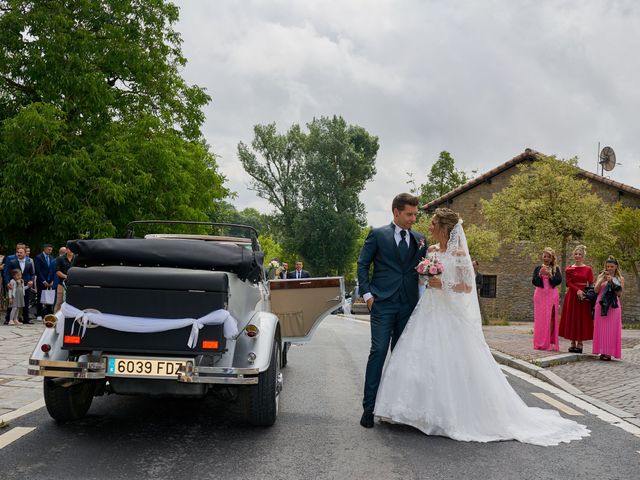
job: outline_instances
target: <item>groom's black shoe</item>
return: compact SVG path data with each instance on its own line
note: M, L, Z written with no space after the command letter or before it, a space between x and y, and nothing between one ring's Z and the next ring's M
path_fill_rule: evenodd
M374 416L372 412L365 411L362 415L360 422L361 426L362 426L366 428L373 428L374 426Z

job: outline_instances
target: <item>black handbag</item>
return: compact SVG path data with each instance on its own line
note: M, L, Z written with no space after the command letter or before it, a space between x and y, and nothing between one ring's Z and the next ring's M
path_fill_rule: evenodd
M597 294L593 286L586 286L584 290L584 294L583 301L588 301L594 304L597 298Z

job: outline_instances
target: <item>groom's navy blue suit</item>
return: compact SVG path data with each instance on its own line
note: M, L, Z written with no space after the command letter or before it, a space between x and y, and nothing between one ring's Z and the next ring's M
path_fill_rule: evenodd
M421 234L408 230L409 245L404 256L396 240L396 224L392 224L371 230L364 244L358 260L358 280L360 292L373 294L374 300L370 316L371 332L371 347L366 370L363 405L364 412L373 412L376 396L389 346L393 349L418 301L418 275L415 268L418 263L426 254L425 239ZM373 277L369 278L370 265L373 265Z

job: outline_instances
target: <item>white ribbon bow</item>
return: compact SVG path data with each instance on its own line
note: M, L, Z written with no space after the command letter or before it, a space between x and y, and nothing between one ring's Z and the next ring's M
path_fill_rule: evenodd
M70 329L73 336L76 322L80 327L79 335L83 338L89 325L95 325L123 332L140 333L149 333L162 332L182 328L186 326L191 326L191 332L187 344L190 348L194 348L197 344L200 329L207 325L223 325L223 331L225 338L232 338L238 334L237 320L231 316L230 312L224 309L215 310L202 317L196 319L190 318L171 319L167 318L136 317L102 313L93 309L81 310L65 302L61 307L61 311L65 318L74 318L74 323ZM57 332L62 335L64 331L64 321L56 323Z

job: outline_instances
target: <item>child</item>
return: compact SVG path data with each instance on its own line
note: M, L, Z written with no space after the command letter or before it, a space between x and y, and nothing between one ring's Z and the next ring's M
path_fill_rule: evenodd
M25 306L24 291L24 283L22 279L22 273L19 269L15 269L11 271L12 278L9 283L8 287L9 305L11 309L9 325L19 325L23 323L18 320L19 311Z

